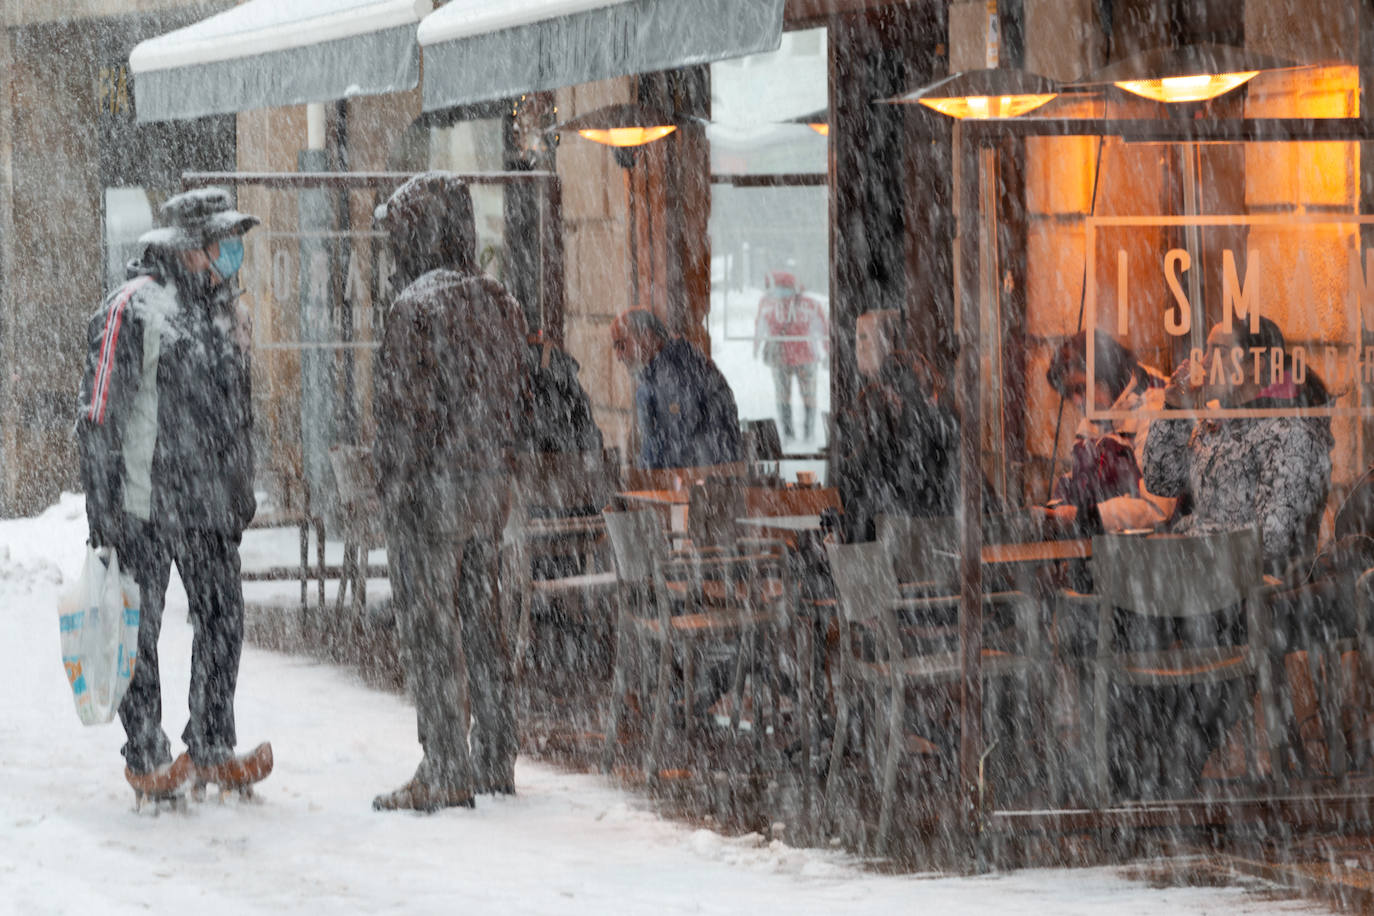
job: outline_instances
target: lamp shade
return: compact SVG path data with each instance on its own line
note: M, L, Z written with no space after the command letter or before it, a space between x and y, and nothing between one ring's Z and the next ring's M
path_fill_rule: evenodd
M818 110L789 119L789 123L805 124L818 134L829 137L829 111L827 107Z
M1012 118L1033 110L1053 100L1059 93L1059 85L1047 78L1026 71L999 68L960 72L902 95L881 101L892 104L920 104L951 117L978 119Z
M1242 85L1262 71L1294 67L1293 62L1231 46L1215 44L1196 44L1176 48L1151 50L1134 55L1098 71L1076 85L1089 86L1110 83L1125 91L1156 101L1168 103L1198 102L1218 97Z
M637 147L654 141L674 132L678 125L678 118L665 112L652 110L636 104L619 104L604 107L569 120L559 125L559 130L574 131L584 138L604 145L616 147Z

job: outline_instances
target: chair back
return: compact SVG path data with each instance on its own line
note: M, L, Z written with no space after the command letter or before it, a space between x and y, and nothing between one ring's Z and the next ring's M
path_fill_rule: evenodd
M725 478L708 478L699 483L693 485L689 494L687 522L687 535L695 547L732 547L739 538L739 526L736 520L746 514L743 488L737 481Z
M776 420L770 419L746 420L741 422L744 444L744 453L747 462L770 462L783 460L783 450Z
M350 445L337 445L329 448L329 457L338 490L341 527L346 538L379 543L383 536L381 527L382 509L377 487L377 475L370 448Z
M642 584L651 583L657 565L667 556L668 547L660 515L652 509L624 511L602 510L608 535L611 542L613 558L618 579L623 583Z
M955 516L923 517L881 515L876 518L877 542L887 551L899 582L925 583L952 588L958 577L958 535Z
M1099 535L1093 539L1092 571L1095 588L1106 604L1146 616L1190 617L1211 614L1241 602L1262 583L1262 553L1258 531L1253 527L1199 535Z
M880 541L839 545L832 538L826 540L826 549L841 614L845 620L852 622L868 621L881 617L900 594L898 580L893 568L890 554Z

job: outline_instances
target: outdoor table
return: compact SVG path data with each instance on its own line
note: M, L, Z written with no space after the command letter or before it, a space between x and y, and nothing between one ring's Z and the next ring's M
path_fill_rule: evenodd
M680 490L666 489L630 490L617 492L617 499L633 506L647 506L655 508L663 514L668 530L675 533L686 532L687 509L691 492L685 488Z

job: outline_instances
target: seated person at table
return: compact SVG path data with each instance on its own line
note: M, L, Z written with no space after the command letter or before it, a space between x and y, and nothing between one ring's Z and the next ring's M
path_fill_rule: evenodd
M740 461L743 454L736 402L725 378L710 359L682 337L671 337L662 323L649 309L633 308L617 317L610 328L615 355L637 380L635 402L641 440L639 467L647 469L714 465Z
M1266 565L1273 572L1282 571L1292 560L1314 554L1317 530L1329 489L1333 440L1328 417L1278 416L1215 419L1162 419L1155 422L1144 450L1144 482L1149 491L1169 497L1191 492L1192 513L1179 519L1175 529L1181 532L1222 530L1252 524L1260 527ZM1310 367L1299 381L1281 331L1270 319L1260 318L1258 332L1250 332L1247 320L1237 318L1231 331L1219 324L1211 330L1199 372L1186 360L1175 370L1164 393L1167 406L1176 409L1200 409L1212 405L1224 408L1297 408L1327 404L1331 397ZM1258 349L1265 351L1259 360L1253 357ZM1238 347L1240 359L1232 361Z
M1047 510L1051 521L1088 533L1157 528L1172 517L1177 499L1152 493L1141 481L1144 451L1150 427L1150 418L1130 416L1093 422L1084 417L1078 426L1072 451L1071 470L1056 481L1054 494L1058 503ZM1168 378L1158 371L1139 362L1133 353L1107 334L1094 331L1095 363L1092 397L1095 409L1118 411L1161 411L1164 407L1164 388ZM1047 381L1058 394L1085 411L1087 394L1087 332L1080 332L1064 342L1056 352L1046 373Z
M841 522L844 541L872 540L875 536L875 518L882 514L928 517L953 515L958 483L953 474L958 422L952 412L936 403L932 395L932 370L919 354L896 345L901 338L901 314L895 310L874 310L859 316L856 325L856 361L865 386L840 423L847 437L835 474L843 513Z

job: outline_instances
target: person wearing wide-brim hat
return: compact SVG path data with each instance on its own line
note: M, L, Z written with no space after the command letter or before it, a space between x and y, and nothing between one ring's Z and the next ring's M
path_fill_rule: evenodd
M130 279L107 297L88 323L86 370L81 384L77 428L91 544L115 549L123 569L132 573L142 593L137 657L132 680L119 711L125 731L125 775L139 798L173 798L189 785L213 782L223 788L242 788L265 776L272 764L269 744L237 757L234 697L243 632L243 602L238 555L239 539L254 514L251 391L246 345L234 333L235 276L244 260L243 236L259 219L236 210L227 191L206 187L174 196L160 208L161 225L140 237L141 258L130 266ZM157 644L167 583L174 561L185 586L194 630L188 722L181 736L187 750L174 760L162 723Z

